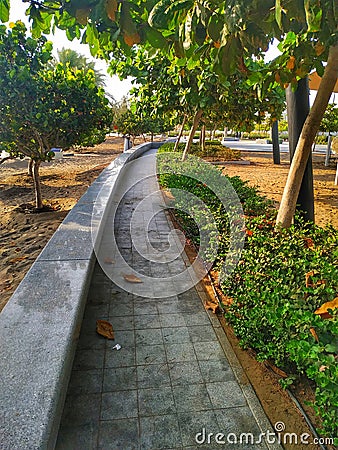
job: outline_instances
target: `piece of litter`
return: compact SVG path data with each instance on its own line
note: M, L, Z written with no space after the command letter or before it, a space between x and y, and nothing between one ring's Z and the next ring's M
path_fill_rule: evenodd
M120 344L116 344L113 348L113 349L120 350L121 349L121 345Z

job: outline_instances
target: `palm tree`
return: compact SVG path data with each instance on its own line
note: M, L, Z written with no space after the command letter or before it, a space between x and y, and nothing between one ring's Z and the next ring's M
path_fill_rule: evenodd
M95 61L89 61L85 56L78 53L75 50L63 48L57 51L58 55L58 61L55 63L69 64L70 67L76 69L84 69L85 71L92 70L94 73L96 84L99 86L104 87L105 83L105 75L99 70L95 68Z

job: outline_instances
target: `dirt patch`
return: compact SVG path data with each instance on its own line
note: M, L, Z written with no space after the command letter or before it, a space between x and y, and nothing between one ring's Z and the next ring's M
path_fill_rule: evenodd
M269 198L275 201L277 208L280 202L290 166L287 154L281 154L281 165L276 165L272 163L272 155L265 153L255 153L241 152L243 160L250 161L250 165L241 165L228 163L223 169L223 173L232 176L238 175L244 180L248 180L250 185L259 187L259 192ZM324 226L330 223L338 229L338 186L334 184L336 168L336 163L332 160L329 167L324 166L325 155L321 156L313 155L313 162L314 184L315 210L315 221L317 225Z
M101 172L123 149L123 138L112 137L102 144L90 149L90 153L75 153L71 156L66 156L62 159L42 164L41 169L42 194L46 204L46 210L35 215L31 206L34 199L32 180L27 174L27 160L9 160L0 166L0 205L1 209L0 230L0 312L34 261L64 218Z

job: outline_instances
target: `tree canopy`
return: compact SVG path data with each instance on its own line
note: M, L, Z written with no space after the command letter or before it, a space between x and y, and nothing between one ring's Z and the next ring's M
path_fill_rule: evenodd
M89 0L85 2L77 0L27 0L29 17L32 21L33 36L49 32L52 26L64 29L69 39L79 39L88 44L92 55L110 59L122 53L128 59L135 45L143 46L153 53L162 52L178 65L183 61L191 69L198 65L201 70L225 83L229 76L239 71L264 94L276 81L284 88L290 83L296 88L299 79L306 77L312 68L316 68L318 74L324 76L311 112L304 125L292 163L278 216L278 222L285 227L290 225L295 211L298 193L314 138L318 130L332 91L337 79L338 67L338 8L336 0L230 0L226 1L162 0L133 0L120 2L116 0ZM267 50L274 37L280 41L279 48L282 53L268 67L253 71L246 64L246 57L258 57ZM0 0L0 20L7 21L10 0ZM199 87L208 82L208 77L199 77Z
M57 64L53 71L44 69L45 65L51 58L52 45L43 36L37 40L26 36L26 28L22 22L17 22L7 30L5 26L0 25L0 137L1 147L12 155L22 157L27 156L35 162L33 172L36 191L36 208L42 207L39 177L39 167L41 162L51 160L54 155L52 148L67 148L77 144L88 145L103 141L112 121L112 114L102 88L97 87L93 71L73 70L68 66Z

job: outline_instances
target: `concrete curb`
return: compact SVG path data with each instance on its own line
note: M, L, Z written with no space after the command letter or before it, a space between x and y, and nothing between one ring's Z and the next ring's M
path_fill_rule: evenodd
M34 263L0 315L0 358L2 365L0 371L0 402L2 411L0 419L0 446L1 450L54 449L82 321L85 303L95 261L94 246L96 242L92 242L92 212L99 193L103 213L94 239L99 240L107 218L105 212L107 203L112 199L118 178L123 175L123 167L130 161L139 157L149 149L158 147L163 143L146 143L129 150L118 157L107 167L81 198L64 220Z

